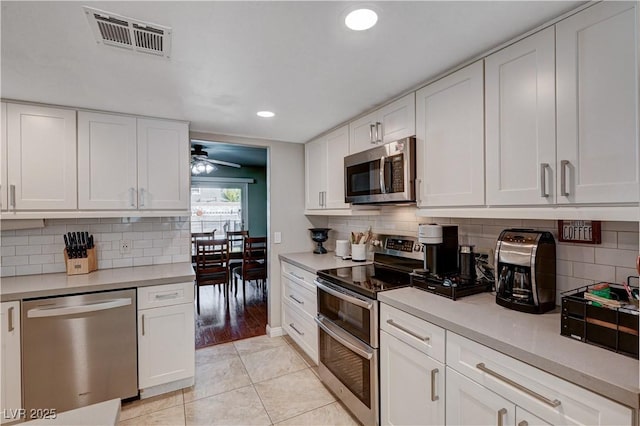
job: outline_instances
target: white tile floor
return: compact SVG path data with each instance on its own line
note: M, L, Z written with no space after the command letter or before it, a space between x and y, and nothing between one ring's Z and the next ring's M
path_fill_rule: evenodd
M359 425L317 378L317 368L288 337L270 338L266 336L252 338L196 350L196 383L193 387L148 399L123 404L119 425L286 425Z

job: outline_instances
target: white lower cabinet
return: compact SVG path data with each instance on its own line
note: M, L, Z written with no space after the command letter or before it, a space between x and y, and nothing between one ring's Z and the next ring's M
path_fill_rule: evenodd
M193 282L138 288L138 363L139 385L143 397L145 389L185 379L193 378L195 373L195 332L193 294Z
M411 315L381 303L380 314L380 391L381 425L443 425L445 421L445 367L444 363L445 347L445 330Z
M318 362L318 328L314 319L317 312L317 296L314 281L315 275L287 262L281 262L282 298L282 326L284 330L307 354L317 365Z
M532 424L575 425L633 425L633 413L631 409L494 350L451 332L447 331L446 363L447 367L447 424L492 424L515 425L515 409L520 410L522 419ZM496 417L497 410L507 410L500 418Z
M20 335L20 301L14 301L1 303L0 326L1 330L0 335L1 340L0 367L0 380L1 384L0 395L1 402L0 407L0 414L1 423L11 422L21 419L19 410L22 406L21 368Z

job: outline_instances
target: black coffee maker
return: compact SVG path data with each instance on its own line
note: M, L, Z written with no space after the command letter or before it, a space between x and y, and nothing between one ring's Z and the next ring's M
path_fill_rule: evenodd
M543 313L553 309L555 305L556 281L556 252L555 241L552 234L548 232L525 229L509 229L502 231L498 239L495 255L496 275L496 303L507 308L530 313Z

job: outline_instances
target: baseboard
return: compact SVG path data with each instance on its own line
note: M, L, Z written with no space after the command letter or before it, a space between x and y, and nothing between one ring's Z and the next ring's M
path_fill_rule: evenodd
M195 377L188 377L190 378L183 379L169 383L155 386L148 388L140 390L140 399L144 399L166 393L185 388L189 387L194 385L195 381Z
M281 327L278 327L272 328L267 323L266 330L266 334L270 337L275 337L282 336L286 334L285 330Z

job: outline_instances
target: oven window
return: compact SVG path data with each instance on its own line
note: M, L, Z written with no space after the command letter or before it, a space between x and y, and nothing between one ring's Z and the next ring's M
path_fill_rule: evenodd
M371 312L370 310L355 305L323 291L318 291L318 304L319 312L328 319L341 328L363 341L369 345L372 343L370 338L371 328L370 320Z
M364 404L371 409L371 370L372 361L362 357L352 351L334 339L320 328L319 333L320 344L319 348L320 352L320 360L336 377L345 386Z

